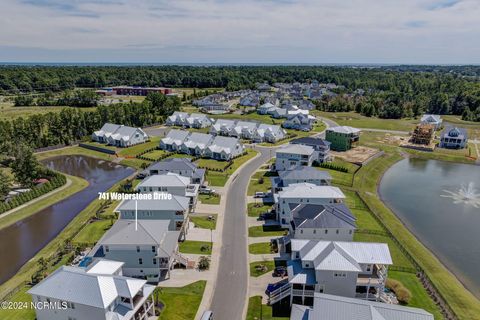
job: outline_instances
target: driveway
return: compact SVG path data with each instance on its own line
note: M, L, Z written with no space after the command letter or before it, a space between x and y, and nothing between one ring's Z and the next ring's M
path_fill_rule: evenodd
M247 299L247 294L249 275L247 249L247 237L246 200L246 193L249 181L252 174L275 154L275 148L263 147L256 146L255 150L259 151L260 155L238 171L234 173L233 180L226 193L226 206L225 210L222 237L222 243L215 289L210 309L214 312L215 319L224 320L242 320L244 317L244 312Z

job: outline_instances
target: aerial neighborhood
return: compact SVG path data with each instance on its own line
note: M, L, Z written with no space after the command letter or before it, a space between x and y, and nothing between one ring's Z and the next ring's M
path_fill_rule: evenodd
M128 167L135 168L104 189L116 195L106 200L92 199L96 206L68 244L73 243L85 229L89 229L68 262L51 269L44 269L34 277L26 292L33 302L61 303L63 308L34 310L38 320L61 319L149 320L188 313L188 319L228 319L235 312L247 312L247 319L258 319L264 313L272 315L266 319L329 320L375 319L432 320L443 312L420 303L412 303L412 293L439 300L436 291L427 292L430 281L382 219L372 211L368 198L372 193L355 187L370 178L359 173L365 168L381 165L387 151L383 145L433 152L435 148L464 150L469 147L468 129L445 123L440 115L426 114L412 124L411 131L377 130L355 126L355 120L343 122L319 112L314 102L319 97L335 99L345 87L313 81L305 83L258 83L255 89L220 91L195 99L163 117L163 122L145 126L106 122L79 143L78 151L64 160L86 166L82 153L98 155L99 163L113 170ZM167 88L119 86L96 91L101 97L168 95L168 99L175 99L179 94ZM230 290L237 286L245 295L245 303L238 304L229 297ZM234 279L233 274L246 268L247 278ZM102 180L92 168L92 181ZM365 92L357 89L351 96L362 96ZM190 305L181 311L178 300ZM189 293L196 295L195 302L190 303Z

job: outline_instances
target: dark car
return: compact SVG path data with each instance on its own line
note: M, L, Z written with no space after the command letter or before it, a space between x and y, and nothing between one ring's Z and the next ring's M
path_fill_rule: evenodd
M269 297L270 293L282 287L287 284L288 284L288 281L285 281L281 280L283 281L273 284L268 284L267 288L265 292Z
M273 274L274 277L282 277L287 275L287 271L286 267L280 266L279 266L274 269Z

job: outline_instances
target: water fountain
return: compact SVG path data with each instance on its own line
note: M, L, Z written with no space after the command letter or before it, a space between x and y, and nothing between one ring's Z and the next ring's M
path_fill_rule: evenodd
M460 203L464 204L471 205L476 208L480 208L480 195L477 191L475 187L473 182L467 184L463 184L456 192L448 190L442 190L448 194L441 195L441 197L451 198L456 205Z

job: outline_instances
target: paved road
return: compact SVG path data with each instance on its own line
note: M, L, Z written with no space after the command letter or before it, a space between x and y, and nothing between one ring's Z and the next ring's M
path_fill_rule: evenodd
M210 309L214 312L215 319L222 320L243 320L243 314L247 296L247 291L249 272L248 266L247 245L246 200L246 192L249 182L250 176L263 164L275 155L275 148L266 148L256 146L255 150L260 151L260 155L234 174L234 179L226 192L227 196L222 237L222 246L220 256L220 264L218 270L215 289Z

